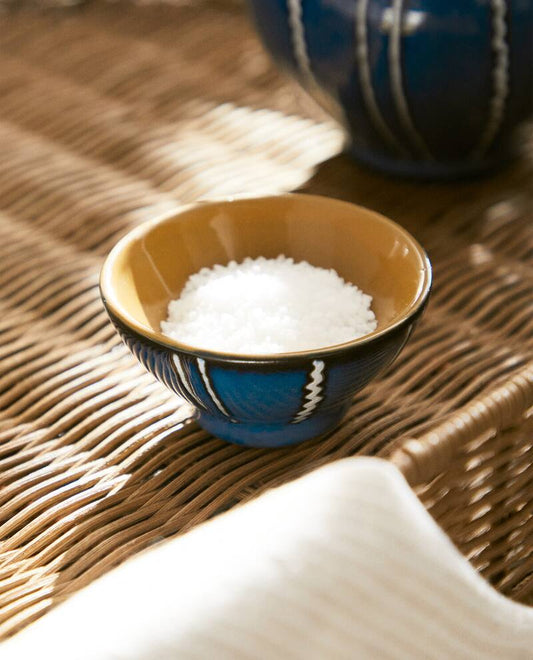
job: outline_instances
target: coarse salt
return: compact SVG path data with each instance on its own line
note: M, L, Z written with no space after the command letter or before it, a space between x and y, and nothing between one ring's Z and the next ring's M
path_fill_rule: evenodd
M238 264L233 260L225 266L217 265L211 268L204 268L189 278L179 298L169 303L167 320L160 323L163 333L183 343L202 349L243 354L272 354L316 349L349 341L365 335L377 329L377 322L371 307L372 298L350 283L345 282L335 271L313 266L304 261L295 263L293 259L281 255L275 259L249 258Z

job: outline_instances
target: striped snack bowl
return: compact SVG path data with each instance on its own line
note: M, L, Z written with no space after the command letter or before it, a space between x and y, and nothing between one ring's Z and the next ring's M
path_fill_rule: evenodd
M431 284L431 266L423 249L406 230L381 215L345 202L316 196L295 194L202 203L184 208L176 215L149 222L133 230L115 246L104 263L99 284L108 315L128 347L141 364L169 389L196 406L199 424L220 438L243 445L278 448L324 434L340 422L354 394L394 360L406 342L427 301ZM271 259L281 254L321 267L335 269L340 276L373 296L373 309L379 324L375 331L364 337L322 349L263 355L238 354L199 349L164 335L159 328L166 315L169 301L178 298L189 276L204 267L263 256Z

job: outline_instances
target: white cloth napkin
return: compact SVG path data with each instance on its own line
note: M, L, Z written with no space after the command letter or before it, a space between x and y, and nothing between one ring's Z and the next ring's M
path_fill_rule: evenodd
M397 470L385 461L367 457L342 460L270 492L187 533L137 556L87 587L0 647L1 660L97 660L238 659L447 658L533 659L533 609L510 602L490 587L466 561L432 519Z

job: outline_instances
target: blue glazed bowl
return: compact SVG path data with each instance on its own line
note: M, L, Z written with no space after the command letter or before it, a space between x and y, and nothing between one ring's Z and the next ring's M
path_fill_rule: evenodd
M484 171L505 160L513 151L515 128L533 114L533 0L249 0L256 27L267 49L329 112L345 125L351 139L350 150L356 158L369 165L390 173L427 178L452 178Z
M132 231L115 246L104 263L100 283L102 298L112 322L135 357L162 383L197 407L199 424L216 436L238 444L262 447L276 447L296 443L322 434L337 425L351 403L354 393L392 362L406 342L427 301L431 283L431 267L425 252L405 229L376 213L339 200L307 195L281 196L207 203L188 207L174 216L150 222ZM272 258L282 254L322 267L333 269L374 297L372 306L378 321L378 330L362 338L323 349L271 355L242 355L205 350L182 343L160 333L160 323L166 316L169 301L178 297L188 277L202 268L255 256Z

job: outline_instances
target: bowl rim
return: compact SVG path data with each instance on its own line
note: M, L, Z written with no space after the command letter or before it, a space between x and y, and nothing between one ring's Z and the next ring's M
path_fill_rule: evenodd
M182 206L174 212L161 215L147 221L132 229L115 244L105 259L100 272L99 287L102 300L109 315L131 331L159 346L183 352L192 356L227 362L245 363L250 362L275 363L281 360L297 361L318 359L329 356L334 356L349 350L364 346L389 334L417 315L423 308L430 294L432 283L432 267L428 255L422 246L404 227L378 212L363 206L335 198L304 193L283 193L285 194L256 196L246 195L225 197L221 199L202 200ZM415 299L394 322L361 337L345 342L306 350L266 354L254 353L233 353L197 347L181 342L161 332L157 332L142 324L125 310L118 302L111 284L111 275L117 258L128 245L150 231L154 226L170 221L199 206L227 204L248 200L260 202L276 198L297 198L315 199L348 206L369 213L378 221L392 226L403 235L415 247L422 264L419 286Z

